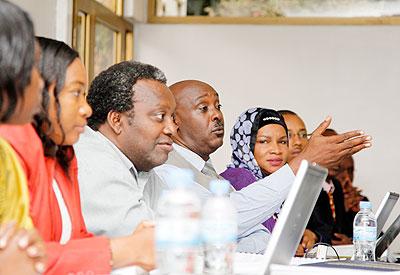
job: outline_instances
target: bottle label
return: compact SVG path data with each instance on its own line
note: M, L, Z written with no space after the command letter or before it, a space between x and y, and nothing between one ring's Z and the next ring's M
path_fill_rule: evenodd
M236 242L237 240L237 224L232 221L227 221L221 220L219 221L203 221L202 226L202 238L203 242L208 243L218 243L222 244Z
M353 240L356 241L376 241L377 230L376 227L372 226L354 226L353 231Z
M200 245L200 222L196 219L172 219L162 218L157 221L155 229L156 241L156 246L160 248L171 247L195 247Z

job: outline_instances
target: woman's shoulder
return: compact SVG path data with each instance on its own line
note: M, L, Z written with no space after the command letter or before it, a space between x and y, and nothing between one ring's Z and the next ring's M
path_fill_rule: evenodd
M253 178L254 176L251 171L245 168L228 167L225 171L220 174L222 176L225 178L224 175L230 176L243 175L251 175Z
M225 171L220 174L220 175L231 183L231 185L236 189L234 190L239 190L249 185L257 180L256 178L251 171L245 168L238 168L228 167Z
M15 151L12 147L7 140L0 136L0 161L1 165L0 180L2 180L6 181L8 173L4 173L4 171L16 171L19 166L17 165L18 161L17 155Z
M28 180L29 189L33 193L36 187L39 182L44 182L44 180L48 175L46 171L43 148L42 143L34 128L30 123L25 125L0 125L0 136L9 142L19 159L21 165L25 173Z
M28 154L33 156L37 156L37 154L43 154L43 150L41 141L34 128L31 124L27 124L23 125L0 125L0 136L7 140L17 153L22 157L27 156Z
M2 160L1 164L7 160L8 156L13 154L11 145L9 144L7 140L0 136L0 160Z

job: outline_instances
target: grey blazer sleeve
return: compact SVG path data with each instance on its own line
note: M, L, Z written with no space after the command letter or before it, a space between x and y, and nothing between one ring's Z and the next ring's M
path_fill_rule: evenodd
M131 172L111 152L98 152L89 148L75 147L78 161L78 175L81 197L82 210L84 219L87 227L89 231L97 235L105 235L111 237L130 235L142 220L151 220L153 216L152 212L143 199L143 192Z

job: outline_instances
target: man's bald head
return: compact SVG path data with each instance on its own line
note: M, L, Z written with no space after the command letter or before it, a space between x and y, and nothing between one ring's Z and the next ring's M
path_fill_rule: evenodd
M200 91L201 90L211 90L215 92L218 95L216 91L208 84L204 82L197 80L182 80L184 81L180 81L173 84L169 87L175 98L177 105L180 101L188 99L189 96L194 95Z
M175 97L176 105L176 122L179 128L177 135L174 139L176 143L186 147L200 156L205 160L208 160L210 154L222 146L224 132L223 125L223 116L220 109L219 96L217 92L209 84L196 80L185 80L175 83L169 87Z

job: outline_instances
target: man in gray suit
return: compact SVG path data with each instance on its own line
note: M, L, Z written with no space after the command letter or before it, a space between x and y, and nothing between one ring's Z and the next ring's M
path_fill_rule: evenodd
M81 195L81 200L84 219L89 230L97 235L106 235L112 237L123 236L131 233L142 220L153 220L153 212L143 200L143 189L147 179L147 172L153 168L165 162L168 154L172 149L172 135L176 133L176 125L173 119L175 104L174 97L166 85L166 78L160 70L150 65L127 61L112 66L98 75L93 81L89 90L87 100L93 110L93 114L88 120L88 124L78 143L74 146L78 162L78 173Z
M173 151L169 154L167 162L163 165L156 167L145 190L145 197L152 208L156 207L158 199L163 189L169 189L167 177L173 169L186 168L193 171L196 183L195 192L204 200L210 196L209 187L209 182L219 177L212 165L210 157L223 143L224 129L224 120L218 93L209 85L203 82L194 80L187 80L173 84L170 88L174 95L177 104L175 118L178 128L177 133L174 137ZM261 224L275 213L286 198L294 179L295 174L302 159L317 163L327 167L338 164L342 158L355 153L370 146L370 137L362 135L358 130L339 135L336 139L328 139L320 134L329 126L331 119L327 118L313 133L305 150L288 164L269 176L238 191L231 192L230 197L238 210L239 220L239 251L252 252L263 252L268 241L270 233Z

